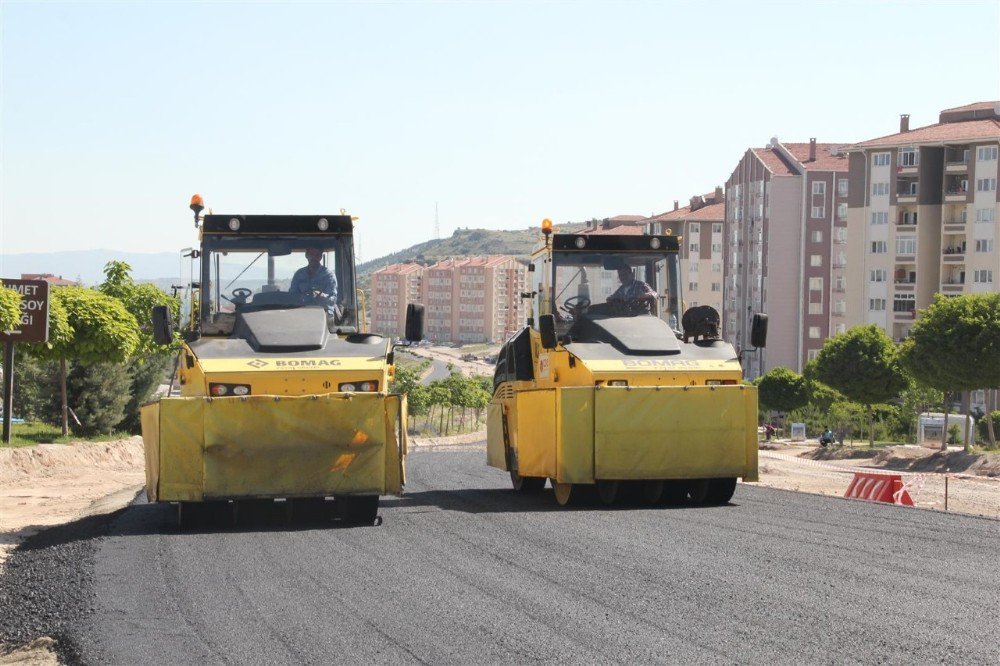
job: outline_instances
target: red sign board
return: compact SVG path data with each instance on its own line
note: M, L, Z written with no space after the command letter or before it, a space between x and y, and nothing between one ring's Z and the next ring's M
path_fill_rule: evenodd
M48 338L48 313L49 283L43 280L0 279L3 286L18 292L21 296L21 321L19 326L10 331L0 333L0 341L21 342L45 342Z

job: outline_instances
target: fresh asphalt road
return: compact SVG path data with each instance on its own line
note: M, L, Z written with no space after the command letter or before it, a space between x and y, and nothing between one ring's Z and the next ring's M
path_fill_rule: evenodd
M135 505L120 515L96 546L93 609L70 633L83 661L91 663L510 663L544 662L732 663L997 663L999 525L996 521L740 485L730 506L707 508L558 508L549 489L535 497L514 495L504 473L486 467L483 446L417 451L410 457L406 496L384 499L379 527L286 526L179 532L169 506Z

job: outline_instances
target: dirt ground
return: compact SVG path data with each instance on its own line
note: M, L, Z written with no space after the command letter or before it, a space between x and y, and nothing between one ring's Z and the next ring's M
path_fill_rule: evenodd
M0 571L8 554L26 537L50 525L68 522L89 515L112 512L127 505L144 484L144 461L141 437L110 442L48 445L15 449L0 449ZM873 451L863 448L828 450L773 441L760 451L760 485L831 496L843 496L855 470L866 468L900 471L918 508L1000 517L1000 454L972 457L959 451L939 452L919 447L898 447ZM18 651L0 656L0 665L49 665L58 663L52 648L53 640L43 637ZM483 441L484 432L441 438L411 438L412 448L465 447Z

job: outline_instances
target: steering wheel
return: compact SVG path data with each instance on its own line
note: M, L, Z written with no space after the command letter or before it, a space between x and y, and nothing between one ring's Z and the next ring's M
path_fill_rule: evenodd
M234 303L239 304L245 304L248 297L252 296L252 290L245 288L237 288L232 291L232 299Z
M566 299L560 307L560 309L571 315L575 316L579 312L587 308L591 305L591 300L587 297L578 295Z

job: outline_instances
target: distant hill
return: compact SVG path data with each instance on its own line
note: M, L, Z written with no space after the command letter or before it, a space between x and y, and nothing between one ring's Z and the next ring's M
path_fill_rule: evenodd
M113 260L125 261L132 267L134 280L153 282L165 290L178 281L180 273L180 253L140 253L98 249L44 253L0 254L0 278L18 278L25 273L50 273L71 280L79 280L89 286L98 284L104 280L103 269L106 263ZM449 238L430 240L392 254L360 264L357 270L360 286L367 286L367 278L372 272L390 264L416 260L432 263L439 260L480 255L511 255L526 259L538 245L540 232L538 227L520 230L459 229ZM570 232L582 229L586 224L559 225L558 232Z
M516 230L457 229L450 238L430 240L392 254L360 264L356 269L359 276L368 275L381 268L396 263L418 260L430 263L449 258L456 258L480 255L511 255L526 259L539 244L540 232L538 226L528 229ZM558 232L572 232L584 228L585 224L559 225Z
M176 282L180 274L180 253L142 253L126 252L104 249L42 253L6 254L0 256L0 278L18 278L25 273L50 273L71 280L79 280L89 286L98 284L104 280L103 268L107 262L114 260L126 261L133 269L133 278L141 281Z

